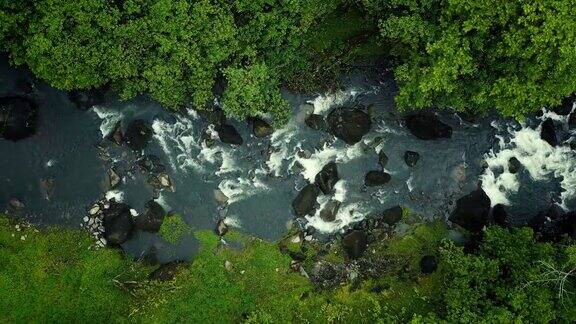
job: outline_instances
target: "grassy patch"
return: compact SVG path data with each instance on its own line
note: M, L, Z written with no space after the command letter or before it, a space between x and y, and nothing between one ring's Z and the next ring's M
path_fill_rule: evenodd
M184 236L192 233L192 229L183 219L180 215L176 214L165 218L160 228L159 233L160 237L166 241L171 244L177 244Z

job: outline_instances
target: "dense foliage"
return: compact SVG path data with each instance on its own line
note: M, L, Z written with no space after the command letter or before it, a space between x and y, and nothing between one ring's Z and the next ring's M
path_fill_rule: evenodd
M3 322L105 321L162 322L228 322L232 321L265 322L461 322L466 323L489 322L573 322L576 318L575 292L576 245L535 243L531 230L490 228L477 252L470 254L446 239L446 230L440 223L418 226L402 237L380 240L371 245L369 258L381 258L389 261L387 268L375 276L351 281L332 289L317 290L304 276L289 270L290 257L281 253L276 245L257 239L247 238L231 231L226 240L243 245L242 249L221 247L219 238L210 232L195 232L202 247L195 260L172 280L163 282L146 279L153 268L130 260L113 249L89 250L91 240L88 235L74 230L52 229L37 231L31 227L11 224L6 218L0 218L0 317ZM419 261L423 255L435 255L439 261L438 271L428 275L420 274ZM332 262L343 262L337 246L329 253L316 253L310 244L306 262L320 258Z
M434 105L472 111L483 112L495 108L504 115L518 117L546 106L554 106L576 91L576 20L576 2L571 0L531 1L524 0L502 1L495 0L485 1L450 0L446 1L378 0L363 0L367 7L380 19L379 26L384 37L394 45L395 53L404 63L397 68L395 72L400 88L397 101L400 106L422 108Z

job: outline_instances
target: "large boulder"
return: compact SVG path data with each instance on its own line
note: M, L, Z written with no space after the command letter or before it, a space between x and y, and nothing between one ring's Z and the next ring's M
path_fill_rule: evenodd
M452 128L448 125L440 121L434 114L421 112L421 113L412 114L406 117L406 125L410 132L415 136L420 139L425 140L434 140L444 138L451 138L452 134Z
M371 127L371 121L368 115L364 112L358 109L336 108L329 113L327 118L328 132L350 145L355 144L361 140L363 136L369 132Z
M380 217L382 221L390 226L394 226L396 224L401 220L403 215L403 211L401 207L399 206L395 206L393 207L388 209L384 211Z
M308 184L299 192L297 196L294 200L292 204L293 209L295 213L298 217L302 217L306 215L310 215L313 213L316 202L317 197L320 191L316 185L312 184Z
M140 151L144 149L151 139L153 134L153 130L148 126L144 120L140 119L137 119L130 122L126 129L124 139L126 143L132 150L136 151Z
M128 240L132 233L134 228L134 221L128 205L122 203L110 202L108 208L103 210L104 237L109 244L118 245L123 243Z
M135 224L137 228L143 231L150 232L154 233L159 231L166 213L162 206L153 200L151 200L146 203L145 207L146 207L145 213L135 218Z
M557 146L558 142L556 134L555 127L553 120L551 118L547 118L541 125L540 138L545 141L549 144L554 147Z
M250 122L252 123L252 128L253 132L256 137L261 138L265 137L273 133L274 130L270 124L269 124L265 121L259 118L251 118Z
M366 250L368 241L366 232L362 230L354 230L345 235L342 241L342 245L344 250L347 254L350 259L355 259L361 257Z
M0 138L12 141L18 141L28 137L34 134L36 130L38 115L38 108L36 104L27 98L21 97L2 97L0 100Z
M456 207L450 217L451 221L472 232L479 232L487 224L491 206L490 199L482 189L478 189L461 198L456 201Z
M237 131L232 125L230 125L226 124L216 125L215 129L221 142L234 145L241 145L243 144L243 140L241 136Z
M339 177L336 162L330 162L324 166L320 172L316 175L315 179L315 183L321 190L325 194L329 194L334 192L334 188L335 184L339 181Z
M341 203L340 201L334 200L329 200L325 205L320 212L320 217L323 221L327 222L331 222L334 221L339 210Z
M391 180L391 176L387 173L382 171L378 171L374 170L375 171L369 171L365 176L364 184L370 187L375 186L379 186L383 185L387 183Z

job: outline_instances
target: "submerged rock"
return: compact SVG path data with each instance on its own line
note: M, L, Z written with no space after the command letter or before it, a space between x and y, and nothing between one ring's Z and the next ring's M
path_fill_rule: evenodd
M293 210L298 217L302 217L306 215L312 215L315 207L317 197L320 191L316 185L312 184L308 184L299 192L297 196L292 203Z
M385 154L383 150L381 150L378 155L379 159L379 163L383 170L385 168L389 160L388 156Z
M330 162L324 166L320 172L316 175L315 179L315 183L325 195L334 192L334 188L335 184L339 181L339 177L336 162Z
M456 208L452 213L449 219L454 223L463 227L463 228L472 232L476 232L481 231L483 227L487 224L491 205L490 199L482 189L478 189L461 198L456 201Z
M36 132L37 121L38 117L38 106L32 101L23 97L2 97L0 100L0 138L16 142L31 136Z
M555 127L553 120L551 118L547 118L541 125L540 138L545 141L553 147L557 146L558 142L556 134Z
M425 257L424 255L420 261L420 269L423 274L430 274L436 271L438 267L438 264L435 256L427 255Z
M341 203L340 201L334 200L329 200L324 207L320 212L320 217L323 221L327 222L331 222L334 221L339 210Z
M273 133L274 130L270 124L269 124L265 121L259 118L252 118L251 120L253 132L256 137L261 138L265 137Z
M153 134L153 130L148 126L144 120L140 119L136 119L131 122L126 129L125 136L125 142L132 150L136 151L140 151L144 149L147 145L151 139Z
M434 140L444 138L451 138L452 134L452 128L448 125L440 121L434 114L422 112L420 113L413 114L406 117L406 125L410 132L415 136L420 139L425 140Z
M326 130L327 127L325 118L323 116L316 114L310 114L305 120L306 125L311 128L315 130L322 131Z
M416 165L420 158L420 154L416 152L412 151L406 151L404 155L404 160L407 166L412 167L416 166Z
M343 249L344 249L350 259L355 259L361 257L365 250L366 250L368 241L366 232L362 230L353 230L345 236L342 240Z
M232 125L231 125L226 124L216 125L215 129L221 142L224 143L235 145L241 145L243 144L243 140L241 136L237 131Z
M160 266L155 270L149 274L148 278L151 280L162 281L170 281L174 279L180 270L186 267L187 263L183 261L174 261L167 263Z
M370 187L383 185L387 183L391 180L391 176L387 173L382 171L369 171L365 176L364 184Z
M395 225L402 219L403 213L403 209L399 206L395 206L386 210L382 213L381 218L382 221L390 226L394 226Z
M55 183L55 179L53 178L42 178L40 182L41 191L44 197L47 201L50 201L52 197L54 191Z
M368 115L362 111L357 109L335 108L329 114L327 118L328 132L350 145L355 144L361 140L363 136L369 132L371 127L371 121Z
M132 234L134 227L134 222L130 210L131 209L128 205L111 201L108 208L102 211L103 215L104 235L107 242L114 245L119 245L125 242Z
M153 200L149 200L145 205L146 209L143 214L135 218L135 227L143 231L155 233L159 231L162 223L166 214L166 213L162 206Z
M72 91L67 94L70 100L78 109L83 110L87 110L97 105L101 105L105 103L108 96L110 96L110 87L106 86L98 88L87 90L76 91Z
M106 137L106 139L111 141L120 146L124 141L124 132L123 130L121 121L118 121L115 125L113 131L109 133Z

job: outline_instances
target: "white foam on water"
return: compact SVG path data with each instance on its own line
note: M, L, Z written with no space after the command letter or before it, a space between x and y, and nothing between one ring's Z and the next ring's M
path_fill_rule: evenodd
M482 182L482 187L491 200L492 205L501 204L508 205L511 194L518 192L520 185L517 175L508 171L508 162L511 157L516 157L532 178L536 181L547 180L551 175L560 180L560 185L564 191L561 194L561 205L565 206L566 200L573 197L576 192L576 160L572 151L569 147L565 146L552 147L545 141L540 138L540 132L541 126L535 129L523 127L519 130L510 130L511 139L507 142L502 139L499 144L500 148L497 152L493 150L486 155L486 160L488 167L480 178ZM497 171L505 171L497 176Z
M54 166L57 162L55 159L49 159L45 164L45 165L47 168L50 167Z
M259 193L261 193L266 191L270 188L265 184L258 178L249 179L238 177L239 178L224 179L219 183L218 187L224 195L228 197L228 204L232 204L241 200L245 199Z
M164 191L160 191L160 192L157 198L154 199L154 201L160 205L165 211L170 211L171 209L171 208L167 202L164 194Z
M322 115L329 111L332 107L344 104L345 103L353 98L358 94L357 90L352 88L344 91L342 90L333 93L329 93L325 95L321 95L309 102L314 106L314 114Z
M412 192L414 188L413 184L414 178L413 174L410 174L409 178L406 180L406 184L409 191L410 192Z
M235 215L228 215L223 221L227 226L236 228L240 228L242 227L242 223L240 219Z
M316 175L321 171L324 166L330 162L335 161L336 163L343 164L360 157L363 155L363 143L359 142L352 146L347 146L343 148L337 148L326 143L321 150L317 150L308 158L301 157L295 154L292 164L298 162L302 167L301 175L311 183L314 183Z
M119 190L112 190L107 192L106 192L105 196L106 200L110 201L110 200L114 199L117 202L123 202L124 200L124 192L123 192Z
M103 107L99 106L93 106L92 109L102 121L100 128L101 133L103 138L107 137L114 129L116 125L123 117L122 113L116 110L107 109Z

